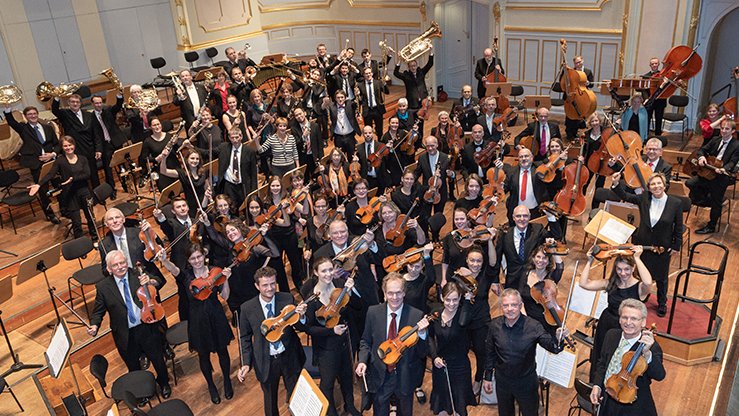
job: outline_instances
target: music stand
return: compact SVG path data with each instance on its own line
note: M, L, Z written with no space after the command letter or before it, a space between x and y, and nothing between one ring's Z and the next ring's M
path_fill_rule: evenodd
M180 195L182 191L182 185L179 179L174 182L165 188L160 192L159 199L159 207L163 206L170 202L173 198Z
M551 108L552 102L551 97L547 95L528 95L524 97L524 102L525 108L534 110L535 112L539 108L543 107L549 109Z
M217 76L222 72L226 73L225 72L225 70L221 67L215 66L217 67L212 67L204 69L200 71L194 76L193 81L197 82L206 80L206 73L210 73L212 76L212 78L217 78Z
M9 336L2 319L2 312L0 309L0 325L8 347L9 353L13 362L10 368L3 373L1 377L4 378L11 374L22 370L40 368L44 366L41 364L26 364L21 361L18 354L16 354L12 346ZM13 292L12 281L11 276L8 275L0 279L0 306L12 298Z
M638 206L630 203L614 201L606 201L605 203L604 210L612 214L618 218L636 227L640 224L640 212Z
M248 194L245 198L238 210L238 214L239 213L245 212L247 208L246 204L248 199L254 195L256 195L262 202L266 199L268 191L269 185L270 184L266 184Z
M486 86L486 94L485 92L486 97L489 96L497 97L498 96L510 96L512 88L512 84L507 82L503 83L487 83Z
M129 176L131 177L131 187L133 188L135 195L127 201L137 203L142 199L154 200L152 198L141 196L139 193L135 178L136 174L141 172L142 168L141 166L137 166L137 162L142 150L143 142L139 142L137 143L123 147L115 151L112 156L109 164L110 168L116 170L120 165L119 177L123 180L128 180ZM122 165L128 164L128 169Z
M89 327L89 324L85 323L83 318L78 314L62 299L56 293L56 288L50 285L46 271L59 264L61 252L61 243L58 243L34 255L21 262L18 273L17 282L19 284L23 283L39 274L39 272L43 273L44 278L55 314L57 324L61 319L56 301L57 299L76 317L81 321L69 321L68 324ZM50 324L46 326L53 329L56 324Z

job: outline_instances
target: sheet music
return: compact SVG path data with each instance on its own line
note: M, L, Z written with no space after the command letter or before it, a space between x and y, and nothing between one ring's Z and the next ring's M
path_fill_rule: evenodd
M45 353L51 376L57 379L65 363L67 355L71 348L71 346L64 327L60 322L56 327L50 343Z
M593 312L593 308L596 300L597 292L586 290L576 283L574 285L569 307L571 311L587 316L592 316Z
M569 350L564 350L558 354L554 354L537 345L536 353L537 373L541 377L545 378L551 382L566 388L571 388L574 383L574 375L577 364L577 353Z
M592 316L597 319L599 319L602 313L608 306L608 293L605 291L600 291L599 294L596 306L595 304L595 309Z
M299 416L320 416L322 413L323 405L319 397L315 393L306 378L302 377L299 377L289 404L289 409L292 415Z
M608 218L604 223L599 232L599 234L619 244L625 244L635 229L635 227L624 224L612 218Z

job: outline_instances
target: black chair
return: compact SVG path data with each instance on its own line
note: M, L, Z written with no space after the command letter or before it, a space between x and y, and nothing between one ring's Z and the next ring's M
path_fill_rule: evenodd
M101 183L100 185L93 189L93 193L96 199L96 202L106 207L105 201L112 197L113 192L113 188L107 183ZM118 204L114 205L114 207L120 210L123 214L126 217L130 216L137 212L139 208L138 205L132 202L123 202Z
M553 98L552 97L551 102L552 107L560 107L564 106L565 102L563 99Z
M16 207L27 204L30 206L33 215L35 218L35 213L32 202L38 199L37 197L31 197L28 191L25 187L15 186L20 179L19 174L14 170L4 170L0 172L0 190L3 194L0 203L5 204L13 227L14 233L17 234L17 232L12 211L13 207ZM4 228L2 213L0 213L0 228ZM14 189L22 190L19 192L13 192Z
M191 69L193 69L194 65L192 64L195 62L199 59L199 55L198 52L194 51L188 51L190 52L185 52L184 55L185 60L189 63Z
M157 71L158 75L158 77L162 77L162 75L160 71L166 64L166 60L162 57L158 57L150 59L150 63L151 67Z
M94 249L92 240L88 237L81 237L70 241L64 242L61 247L62 256L69 261L77 259L81 270L76 271L67 279L69 295L69 305L74 308L73 300L75 295L80 296L83 300L88 319L91 317L84 290L84 285L96 284L104 276L100 272L100 263L89 267L94 267L94 273L91 271L85 272L81 259L83 258ZM73 288L73 280L76 281Z
M127 390L124 394L124 402L129 408L133 415L142 416L192 416L194 415L192 411L184 401L177 399L169 400L159 404L151 409L147 412L139 408L137 399L135 394Z
M162 403L157 393L157 384L154 376L150 371L141 370L129 372L121 376L112 383L110 395L106 392L106 376L109 364L106 358L99 354L97 354L92 357L90 364L90 372L97 380L106 398L112 398L116 404L124 400L126 391L133 394L137 403L141 403L145 401L149 402L151 398L156 396L160 403Z
M211 66L214 66L213 58L217 56L218 54L218 50L214 47L210 47L205 50L206 55L210 58L211 64Z
M10 386L6 381L5 378L0 376L0 394L4 393L7 390L12 396L15 401L19 407L22 414L24 411L24 409Z
M172 349L173 349L179 345L187 343L189 339L188 336L188 321L182 321L173 325L166 330L165 339ZM178 380L175 365L175 354L173 353L169 358L171 359L174 382L177 386Z
M592 415L596 413L593 405L590 401L590 395L592 388L592 384L587 383L578 378L575 378L574 385L576 392L576 396L570 401L570 408L568 412L568 416L573 416L576 409L579 416L582 411Z
M687 114L676 112L680 110L678 109L685 108L689 103L689 98L686 96L674 95L668 98L668 103L673 106L677 110L674 112L665 112L663 116L663 126L665 121L676 122L681 122L681 142L685 141L684 140L684 133L687 125L689 125L688 118Z
M686 225L687 217L689 214L692 206L692 202L689 197L677 195L677 198L681 199L682 206L683 218L683 237L682 246L680 247L679 268L682 268L683 248L687 245L689 248L691 245L691 232L690 227Z
M79 95L83 100L91 97L92 95L91 88L90 90L89 86L83 84L74 92Z

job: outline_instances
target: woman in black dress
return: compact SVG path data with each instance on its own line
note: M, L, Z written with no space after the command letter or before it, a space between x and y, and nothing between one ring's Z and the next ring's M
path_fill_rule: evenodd
M346 221L351 235L362 235L367 231L369 224L365 224L361 222L357 216L357 212L359 209L368 205L369 201L368 195L369 191L369 186L367 180L363 178L362 179L354 183L352 187L355 198L353 200L346 204ZM370 224L377 222L378 215L374 214ZM382 202L385 202L385 196L378 196Z
M295 229L296 217L295 213L299 212L303 212L304 206L300 203L295 203L295 211L289 211L285 206L288 196L282 185L281 177L273 176L269 178L269 194L266 198L264 207L267 211L271 205L282 210L281 218L276 219L270 230L269 235L275 243L281 255L286 254L291 268L291 275L295 288L299 291L305 277L305 273L303 265L302 254L298 247L298 236Z
M448 273L466 265L466 254L469 249L463 249L455 242L451 232L442 238L442 247L443 253L441 269L442 273L441 284L442 288L448 279ZM462 208L458 208L453 211L453 219L452 230L460 229L461 230L471 230L471 224L468 218L468 214L466 210ZM490 263L489 258L495 258L495 249L492 243L493 238L491 238L487 245L487 249L483 250L484 262L486 264ZM496 232L491 227L490 232Z
M594 342L590 357L590 379L593 380L598 360L601 354L601 350L606 333L611 329L620 328L618 310L622 300L630 298L644 301L649 293L652 285L652 277L649 270L641 260L643 250L642 246L634 246L634 257L617 255L615 259L612 271L608 279L589 280L589 274L594 259L591 247L587 254L588 260L579 278L579 285L584 289L592 291L606 291L608 298L608 307L604 310L599 318L594 337Z
M328 208L329 204L326 197L322 192L315 195L313 202L314 214L306 219L306 227L308 231L308 247L313 253L329 241L328 236L328 222L331 216ZM337 217L337 219L343 219L344 206L340 205L337 209L340 213L341 217ZM324 228L326 232L324 233Z
M455 201L454 208L465 208L468 212L475 208L478 208L483 199L481 191L483 185L483 181L477 174L473 173L467 177L463 194Z
M399 122L397 117L393 116L388 120L388 129L379 139L379 141L386 144L392 140L394 146L399 146L394 150L398 157L392 156L388 157L386 163L390 174L391 182L389 185L393 186L398 185L398 179L401 177L403 168L414 162L413 157L404 152L402 152L398 143L406 137L407 133L405 130L399 129ZM415 147L414 150L415 155Z
M442 298L444 307L439 318L431 324L429 334L429 345L430 355L433 361L432 374L431 410L436 415L444 413L452 415L454 410L458 415L463 416L467 415L467 406L476 406L476 400L472 385L470 360L468 355L469 343L466 336L466 327L471 318L469 313L471 294L469 292L462 296L463 290L454 282L449 282L442 288ZM454 405L450 399L450 388Z
M333 416L338 415L334 398L334 384L338 380L344 401L344 412L354 415L361 415L354 405L352 361L353 353L350 340L350 332L357 330L353 323L354 313L358 313L365 307L361 298L352 289L355 281L351 278L339 277L344 270L334 267L330 259L325 257L320 257L313 263L313 277L304 284L301 290L301 294L304 299L315 293L320 293L318 301L309 303L306 313L306 332L311 337L313 348L313 365L318 367L320 375L320 389L328 399L329 405L327 415ZM346 308L341 312L339 323L332 328L328 328L318 322L316 318L316 313L321 307L330 303L333 290L346 288L349 302Z
M93 239L97 238L94 222L87 207L87 201L91 196L89 188L90 168L86 158L75 153L75 140L69 136L63 136L60 142L64 155L55 159L50 172L39 180L39 184L33 184L28 187L30 196L34 196L39 190L41 186L47 183L59 173L61 180L61 187L62 191L58 198L61 214L71 220L74 238L82 237L83 233L80 213L82 209L86 218L90 235Z
M543 246L539 246L533 250L527 262L527 279L524 288L520 290L527 316L535 319L541 323L545 329L555 336L557 327L549 325L544 318L544 309L531 297L531 290L537 283L542 282L546 279L552 280L555 284L560 282L564 268L564 264L560 256L546 254Z
M186 291L189 301L190 309L188 325L188 334L189 348L198 353L200 369L205 379L213 404L219 404L221 400L212 376L213 370L211 362L211 353L217 353L224 381L224 397L229 401L233 396L233 390L230 378L230 358L227 346L234 337L218 297L219 293L224 300L228 300L230 294L229 279L232 273L231 268L224 268L221 273L226 277L222 285L215 286L209 296L204 300L196 299L191 290ZM205 264L205 257L203 248L198 244L193 244L187 249L188 259L188 265L181 268L169 261L164 250L160 252L159 258L164 266L177 278L181 273L187 289L194 282L201 279L206 279L213 270Z
M141 152L139 159L139 166L143 166L146 173L147 160L154 165L151 168L154 173L160 171L159 164L156 159L162 152L173 137L169 132L164 132L162 126L161 121L157 118L150 119L151 135L143 141ZM175 179L160 175L156 185L160 191L175 182ZM170 153L166 158L166 167L173 170L179 168L179 162L174 154ZM143 187L142 182L144 177L142 174L142 181L140 181L140 187Z
M593 153L601 147L603 142L602 133L603 117L597 113L594 113L587 119L587 123L590 129L584 132L583 142L583 151L584 163L587 163ZM604 187L606 177L595 173L591 172L588 181L585 186L586 190L591 181L595 176L595 186L594 190ZM599 203L594 197L591 204L591 209L596 208ZM612 165L614 161L611 157L607 160L603 160L603 162Z
M422 258L418 262L406 264L406 272L402 276L405 281L405 293L404 302L424 312L429 312L429 307L427 301L431 287L436 283L436 274L431 254L434 249L433 243L428 243L423 247Z
M253 139L246 127L246 114L238 108L238 99L233 95L229 95L226 101L228 108L222 115L223 131L226 135L232 128L237 127L241 132L246 141Z
M550 199L554 200L555 197L560 190L564 187L565 183L563 176L565 166L573 162L573 160L567 158L567 152L565 152L562 140L558 138L551 138L545 158L545 160L541 163L547 163L550 156L559 155L559 158L565 161L561 168L555 170L554 179L550 182L544 182L545 188ZM558 221L561 228L563 239L566 235L568 220L567 216L563 215ZM587 169L586 165L583 165L582 169ZM586 184L580 184L584 188Z
M215 211L209 214L209 220L211 224L214 224L215 230L224 235L226 225L234 219L238 219L233 202L229 196L224 194L219 194L214 197ZM216 244L212 244L207 233L203 236L205 245L210 248L208 254L211 265L222 265L227 263L230 253L230 249L222 247Z
M201 156L197 150L190 148L185 151L182 157L186 164L186 168L181 165L175 169L168 169L165 163L160 163L170 154L169 150L164 149L160 155L155 158L159 165L161 174L170 178L174 178L179 179L189 208L194 212L201 208L205 208L210 202L210 186L207 175L203 170L203 166Z
M266 208L258 196L254 194L248 197L245 202L247 209L245 223L248 227L252 228L267 229L266 234L269 238L264 240L263 245L268 241L271 252L276 255L270 255L267 265L275 269L277 273L276 279L280 292L289 293L289 285L284 263L278 246L274 241L272 233L269 233L271 226L267 224L260 226L256 220L258 216L266 212Z

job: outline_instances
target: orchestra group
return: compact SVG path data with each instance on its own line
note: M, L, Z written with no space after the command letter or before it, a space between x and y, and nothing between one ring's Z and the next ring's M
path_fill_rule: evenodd
M366 48L356 60L351 46L332 57L321 43L302 69L288 69L277 88L267 92L253 81L260 67L242 51L226 49L228 60L212 80L193 82L195 73L183 69L174 80L174 103L179 107L185 135L162 116L161 106L141 106L146 88L130 86L131 106L120 93L113 107L94 96L92 111L83 110L80 94L52 98L51 108L64 134L39 121L39 110L31 105L22 110L26 121L17 120L6 107L6 121L23 139L19 162L33 173L32 196L37 193L49 221L58 223L47 190L55 183L61 214L71 220L74 238L83 236L81 211L99 248L105 277L98 285L88 334L95 336L107 312L115 345L129 372L150 361L164 399L173 394L164 357L172 354L163 335L167 320L157 319L137 295L140 288L162 289L171 274L177 287L179 320L188 322L189 350L196 352L211 402L233 399L232 373L243 383L252 368L264 394L264 414L278 415L280 377L289 396L305 364L317 368L330 415L362 413L412 415L414 403L429 404L433 414L464 415L483 395L496 393L499 415L538 415L540 386L535 359L537 345L557 354L571 343L570 332L552 309L549 295L563 276L568 219L584 214L586 189L593 179L597 190L589 209L608 199L636 204L641 215L629 246L592 246L576 281L583 290L607 292L609 304L598 320L589 362L592 404L601 405L600 415L657 415L649 384L666 378L661 349L647 323L646 300L655 281L659 316L666 315L670 257L682 249L684 200L667 193L674 171L661 155L666 141L660 134L665 101L660 89L673 82L654 58L644 79L656 79L655 88L619 97L624 103L616 121L570 101L568 87L559 89L568 105L564 136L545 107L538 108L522 132L513 138L508 128L523 118L505 96L491 94L488 85L506 74L495 47L485 50L475 67L477 98L470 84L433 119L426 77L434 64L433 47L423 66L385 48L379 63ZM692 203L710 207L710 221L696 232L715 233L724 195L738 168L739 148L733 116L712 103L700 125L704 140L696 156L694 177L687 181ZM98 161L103 162L105 181L116 191L148 186L157 194L179 179L183 191L152 211L157 228L144 219L128 217L118 208L108 208L103 219L107 231L98 237L88 206L92 189L99 186ZM108 165L113 152L129 141L143 142L136 179L117 177ZM592 73L578 55L572 68L563 63L562 86L572 74L583 77L583 89L593 87ZM404 85L405 95L390 106L386 80L392 57L396 59L393 75ZM632 376L639 395L623 401L616 378ZM590 279L591 265L611 258L606 279ZM628 351L646 363L643 373L629 374ZM211 353L217 354L223 386L214 381ZM239 366L233 370L228 345L238 342ZM313 363L307 363L303 345L309 337ZM503 315L492 318L490 304L496 299ZM40 178L41 164L53 161L51 172ZM431 376L431 392L421 388ZM204 167L217 160L217 171ZM570 146L582 149L571 158ZM341 399L333 392L337 380ZM648 131L654 117L654 136Z

